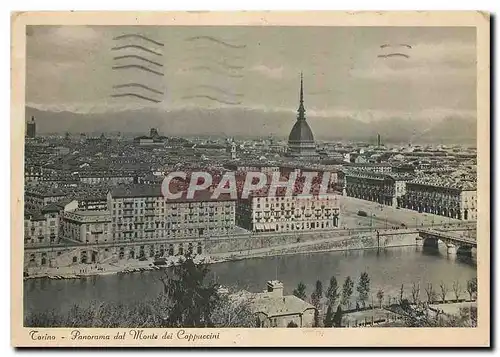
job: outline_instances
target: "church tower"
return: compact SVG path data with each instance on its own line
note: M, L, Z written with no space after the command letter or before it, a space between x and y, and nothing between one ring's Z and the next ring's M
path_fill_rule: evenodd
M306 120L304 102L303 81L303 77L301 72L300 91L300 98L299 107L297 113L297 119L290 133L288 140L288 150L287 155L292 157L303 158L310 158L317 157L316 147L313 134Z
M32 116L30 121L27 123L26 136L29 138L35 138L36 136L36 124L34 116Z

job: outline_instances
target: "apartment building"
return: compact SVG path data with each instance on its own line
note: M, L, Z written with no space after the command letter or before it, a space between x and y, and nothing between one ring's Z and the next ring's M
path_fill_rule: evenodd
M255 195L250 195L248 199L238 201L236 208L236 216L237 224L246 229L256 232L283 232L311 230L334 229L340 226L340 217L338 200L336 194L313 194L308 196L294 195L276 195L276 197L271 197Z
M109 211L68 211L62 213L62 224L61 228L63 237L75 242L93 244L110 242L111 223L111 219Z
M134 185L125 187L116 187L109 192L107 197L111 220L111 241L115 242L119 247L120 243L135 242L141 244L138 249L139 255L158 255L162 256L166 253L170 255L181 255L188 252L201 254L204 249L204 241L210 237L216 237L227 235L235 229L235 201L221 196L218 200L211 200L211 191L200 191L191 199L183 198L171 200L166 200L162 194L160 186L142 185ZM120 250L120 256L124 255L126 251ZM144 246L149 242L153 242L148 247ZM134 250L133 255L137 254Z

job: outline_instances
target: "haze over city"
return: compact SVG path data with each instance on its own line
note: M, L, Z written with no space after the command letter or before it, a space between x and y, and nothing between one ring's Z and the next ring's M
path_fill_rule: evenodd
M123 29L103 26L30 26L27 32L27 73L26 94L27 116L37 116L40 132L101 132L118 131L134 133L144 132L145 128L154 127L169 135L272 135L285 137L294 121L298 96L297 87L300 72L304 73L306 116L318 138L366 139L379 133L388 140L400 141L404 140L474 142L476 122L475 33L473 28L421 28L235 27L229 33L225 27L198 28L182 27L141 27L140 32L163 44L163 56L157 58L164 74L161 78L141 74L141 82L161 89L164 94L159 103L151 103L135 98L111 98L112 85L123 81L123 76L134 77L133 70L125 75L112 70L114 38L124 33ZM396 46L406 43L409 47L394 49L406 56L386 58L383 46L388 44ZM139 28L127 27L129 33L137 32Z

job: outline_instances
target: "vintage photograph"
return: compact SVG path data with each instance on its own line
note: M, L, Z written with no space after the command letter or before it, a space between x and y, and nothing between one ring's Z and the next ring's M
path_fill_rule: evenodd
M21 247L22 285L22 325L29 330L29 340L44 340L48 335L43 328L69 328L68 338L75 341L99 339L85 328L134 328L135 339L149 338L148 328L207 328L198 339L217 339L217 328L367 329L394 328L477 328L482 306L478 305L478 220L489 217L489 207L480 207L480 190L478 184L478 31L474 26L308 26L100 25L25 25L25 71L24 112L23 173L16 184L22 185L22 234L13 237ZM483 236L480 244L489 245L489 236Z

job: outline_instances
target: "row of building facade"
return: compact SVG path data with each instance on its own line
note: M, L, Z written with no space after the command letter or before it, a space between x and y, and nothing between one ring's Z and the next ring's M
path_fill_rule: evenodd
M230 236L242 227L251 232L287 232L307 230L324 230L333 229L339 226L339 206L333 194L303 196L251 197L240 201L222 197L216 200L210 199L212 192L202 191L192 199L165 200L160 186L144 185L118 186L109 191L107 197L107 206L105 210L81 210L77 201L58 203L51 202L36 212L27 210L25 216L25 243L26 263L33 265L63 264L100 262L112 255L121 259L159 256L180 255L189 253L201 254L205 252L206 241L212 237ZM64 251L63 246L72 246L74 253L68 258Z
M477 191L475 183L440 179L429 180L417 179L404 174L386 174L354 170L346 170L341 180L344 195L395 207L409 209L424 213L429 213L462 220L477 220Z

